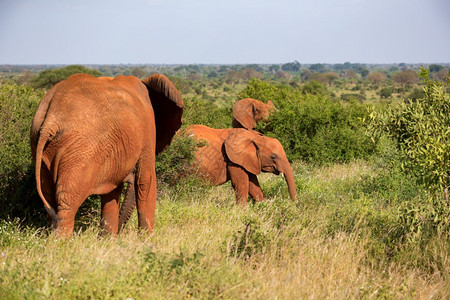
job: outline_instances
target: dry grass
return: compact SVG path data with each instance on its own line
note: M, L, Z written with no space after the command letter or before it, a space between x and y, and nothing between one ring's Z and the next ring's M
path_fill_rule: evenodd
M271 195L266 203L241 208L235 205L230 185L210 188L189 185L163 190L157 208L156 230L152 238L137 232L135 215L125 230L116 238L108 237L100 238L95 224L67 240L59 240L41 230L22 228L15 222L0 222L0 299L65 299L69 298L122 299L129 297L137 299L222 298L229 299L358 299L385 298L444 299L450 296L448 280L450 274L448 244L434 240L435 244L430 246L431 259L442 264L434 270L426 270L420 267L411 267L382 255L369 259L372 242L370 235L364 235L358 225L353 232L329 231L330 207L325 203L295 203L285 200L281 190L286 189L282 177L264 176L261 180L263 188ZM371 173L372 169L364 162L318 168L311 168L302 164L293 164L298 181L306 182L299 190L299 195L307 196L333 183L359 181L362 175ZM329 201L338 201L330 195Z

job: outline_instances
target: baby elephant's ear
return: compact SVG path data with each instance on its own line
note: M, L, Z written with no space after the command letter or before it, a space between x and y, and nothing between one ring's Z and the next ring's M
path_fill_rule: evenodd
M256 125L256 123L254 119L254 106L252 102L247 99L243 99L238 101L233 105L233 127L237 128L244 127L242 128L253 129Z
M235 129L228 137L224 142L226 155L230 161L234 163L243 167L247 171L253 174L257 175L261 173L261 163L257 146L254 142L254 138L255 134L245 129Z
M182 116L184 108L184 104L180 94L173 83L165 76L161 74L155 74L143 80L142 81L147 88L154 112L155 116L156 136L156 154L158 154L164 150L171 142L172 138L177 130L181 127L182 121Z

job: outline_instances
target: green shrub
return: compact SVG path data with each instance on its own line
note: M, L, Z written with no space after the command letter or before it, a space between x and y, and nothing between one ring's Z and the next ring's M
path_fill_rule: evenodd
M390 87L385 87L380 90L380 97L382 98L386 98L384 99L391 97L392 93L394 92L392 88Z
M448 199L448 190L450 183L450 114L450 98L445 85L439 82L433 82L428 79L428 70L422 69L421 76L427 85L424 89L425 97L417 99L416 102L402 101L397 107L379 111L374 110L371 114L370 133L376 138L385 132L397 142L397 146L400 151L403 169L413 174L427 187L432 191L439 192Z
M48 89L52 87L57 83L64 80L73 74L78 73L85 73L90 74L97 77L103 74L99 71L90 69L86 67L79 65L72 65L64 67L55 69L51 69L45 70L39 73L36 77L32 79L31 84L33 87L38 88Z
M311 80L304 84L301 90L303 94L322 95L322 96L330 94L326 86L318 81L314 80Z
M176 182L178 178L187 172L192 171L192 162L196 151L202 143L195 140L189 137L184 128L182 128L174 137L170 146L156 157L155 167L158 179L158 181L172 184Z
M43 207L35 191L34 168L32 163L30 146L29 133L32 120L43 93L26 86L12 85L1 85L0 90L0 189L0 218L12 218L17 217L22 218L34 216L43 212Z
M414 102L418 99L421 99L425 97L426 96L424 90L420 88L414 88L412 92L408 94L407 98L409 102L410 101Z
M345 94L341 94L341 97L340 95L341 100L346 101L356 100L361 102L365 100L367 98L363 95L354 93L343 93Z
M269 100L273 101L276 107L279 109L283 102L289 99L301 97L302 91L294 88L288 85L278 84L271 84L267 82L262 81L259 79L252 79L245 88L239 94L239 99L248 98L253 98L265 102Z
M198 97L184 99L186 109L185 110L183 116L183 123L187 125L200 124L208 126L214 128L230 128L232 123L232 107L231 103L227 106L221 107L210 101L206 101L198 98Z

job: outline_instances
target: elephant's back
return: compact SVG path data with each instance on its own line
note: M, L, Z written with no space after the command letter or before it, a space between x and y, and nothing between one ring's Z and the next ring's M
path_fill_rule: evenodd
M64 130L80 130L84 132L103 130L108 130L110 126L125 125L132 126L144 126L147 121L151 119L149 114L154 114L144 85L136 78L131 76L120 76L116 78L97 78L91 75L85 74L76 74L71 76L54 87L53 98L48 108L47 115L53 115L55 120L60 120L64 127Z
M223 150L223 144L225 140L231 132L231 129L216 129L201 125L190 125L187 130L188 136L194 138L198 141L202 141L206 142L199 147L195 155L195 163L199 170L198 171L201 176L208 180L214 185L223 183L227 181L226 160Z

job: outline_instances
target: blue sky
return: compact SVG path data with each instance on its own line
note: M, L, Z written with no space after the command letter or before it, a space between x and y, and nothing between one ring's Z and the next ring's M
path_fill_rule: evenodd
M284 63L297 60L301 63L450 63L450 1L446 0L228 0L119 0L0 0L0 64L118 64L122 63L179 64L209 63L218 64L268 63Z

